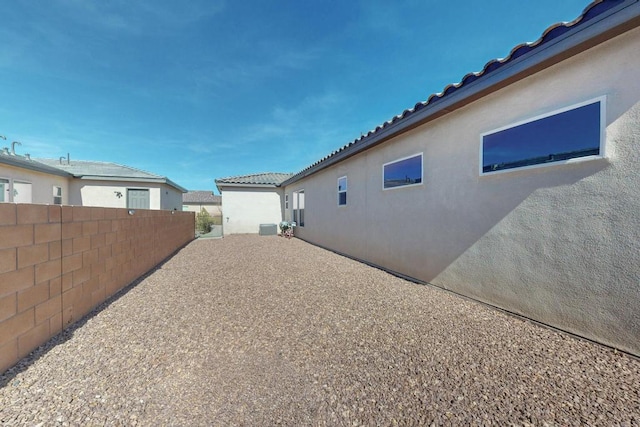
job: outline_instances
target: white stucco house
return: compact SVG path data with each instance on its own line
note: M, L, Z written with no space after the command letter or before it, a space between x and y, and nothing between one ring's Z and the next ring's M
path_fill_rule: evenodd
M165 210L182 210L182 194L187 190L165 177L115 163L62 159L34 159L27 155L23 156L7 149L0 153L0 202L47 204L62 204L66 205Z
M67 172L35 161L28 156L17 155L6 148L0 152L0 203L10 203L68 204L69 186L72 176Z
M255 217L262 208L276 223L278 209L282 208L282 219L298 221L297 237L421 282L434 285L554 327L640 356L640 81L640 2L636 0L600 0L592 2L575 21L550 26L536 42L516 46L506 58L488 62L480 72L467 74L461 82L452 85L271 188L272 198L253 205L253 189L246 187L234 210L251 209Z
M282 173L261 173L257 174L216 179L215 183L222 197L223 235L254 233L259 233L261 224L279 224L282 220L285 208L284 191L281 185L286 179L291 178L292 174Z

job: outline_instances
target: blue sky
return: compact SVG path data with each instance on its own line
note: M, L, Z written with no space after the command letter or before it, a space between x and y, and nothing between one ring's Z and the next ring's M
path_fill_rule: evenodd
M576 19L590 2L575 0L498 0L446 2L437 0L357 1L326 0L306 1L128 0L96 1L84 0L16 1L0 2L0 134L23 143L16 151L38 157L58 158L70 153L72 159L116 162L163 175L191 190L213 190L215 178L262 172L297 172L452 83L458 83L466 73L481 70L490 59L505 57L519 43L535 41L550 24Z

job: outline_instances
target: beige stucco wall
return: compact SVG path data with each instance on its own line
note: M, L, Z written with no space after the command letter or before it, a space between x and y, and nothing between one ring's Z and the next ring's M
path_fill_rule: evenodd
M182 203L183 211L193 212L198 213L200 212L202 208L206 209L209 214L213 216L222 216L222 206L220 205L205 204L187 203Z
M283 190L279 188L271 187L262 188L258 187L220 187L222 198L223 231L225 235L249 233L255 234L259 233L259 228L260 224L278 224L282 219L282 198Z
M163 184L151 183L112 181L101 181L74 179L70 185L70 190L71 194L69 199L70 205L83 206L93 206L117 208L127 208L127 189L149 189L150 209L155 210L182 210L182 193L174 188ZM117 193L121 194L121 198L117 196Z
M310 241L427 282L458 292L534 319L640 355L640 221L640 81L637 77L640 69L640 29L634 30L523 80L456 111L286 188L287 193L303 187L306 193L305 227L295 231L297 235ZM606 158L479 177L480 134L506 125L604 95L606 99ZM382 191L382 164L420 152L424 153L424 182L420 186ZM338 176L348 176L348 207L337 207L336 190Z
M173 187L169 186L163 183L160 187L161 205L160 209L167 210L175 210L182 211L182 199L183 193Z
M69 196L69 178L56 175L52 175L26 169L11 166L4 164L0 164L0 178L23 181L31 183L32 199L29 203L40 204L53 204L53 187L58 186L62 188L62 204L68 204Z

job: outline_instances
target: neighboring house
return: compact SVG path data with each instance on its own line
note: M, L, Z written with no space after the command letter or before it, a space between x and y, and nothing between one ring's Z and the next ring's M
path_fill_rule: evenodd
M6 149L0 152L0 203L26 203L49 204L68 204L69 184L73 176L67 172L35 161L28 156L15 155Z
M211 191L189 191L183 194L182 199L182 210L198 213L204 208L211 216L218 217L222 217L222 200L221 196L216 195Z
M222 197L223 209L223 229L225 235L244 233L259 233L260 224L278 224L282 220L285 207L283 195L283 190L279 185L284 181L292 176L292 174L280 173L263 173L250 175L216 179L215 183Z
M168 178L127 166L108 162L86 161L63 159L36 159L37 161L70 173L74 178L70 184L70 194L69 201L70 205L163 210L182 210L182 194L187 190L173 182Z
M640 356L640 163L640 2L636 0L594 1L574 22L550 26L537 42L516 46L507 58L488 62L482 71L466 75L460 83L448 87L276 186L288 203L282 218L298 220L297 237L414 279L432 284ZM244 195L245 209L257 209L250 194ZM280 206L275 199L269 213Z
M166 210L182 210L182 193L187 191L167 178L126 166L111 163L62 159L33 159L27 155L23 156L4 150L0 155L0 189L2 193L0 202L71 205Z

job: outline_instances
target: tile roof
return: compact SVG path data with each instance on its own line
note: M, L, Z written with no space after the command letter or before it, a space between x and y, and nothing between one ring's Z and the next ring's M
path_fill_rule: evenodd
M127 166L107 162L72 160L68 164L66 159L61 160L57 159L35 159L39 162L58 169L66 171L77 177L88 176L127 178L152 178L150 179L165 178L158 175Z
M430 95L426 101L419 102L412 108L406 110L372 130L338 149L294 175L284 183L286 185L311 174L340 160L361 151L385 140L410 126L415 126L417 121L428 115L427 111L433 111L441 115L446 113L446 107L442 106L443 101L452 97L457 92L461 92L470 97L475 96L474 89L485 82L489 86L492 79L498 70L520 63L535 54L558 42L582 29L585 24L597 18L602 19L634 4L639 0L595 0L587 6L579 17L569 23L558 23L550 26L544 31L539 39L533 42L520 44L513 48L507 57L499 59L493 59L486 63L481 71L466 74L459 83L447 85L442 92ZM506 77L497 77L498 80ZM336 156L339 158L333 161Z
M263 185L278 186L294 175L290 173L258 173L260 174L255 174L231 177L216 179L215 181L216 185L224 184L247 185Z
M132 181L165 183L183 192L188 191L166 177L155 174L131 167L109 162L71 160L67 163L66 159L40 159L33 159L35 161L52 168L69 173L74 177L83 179Z
M183 194L183 203L194 203L217 204L221 204L221 196L218 195L214 195L212 191L190 191Z

